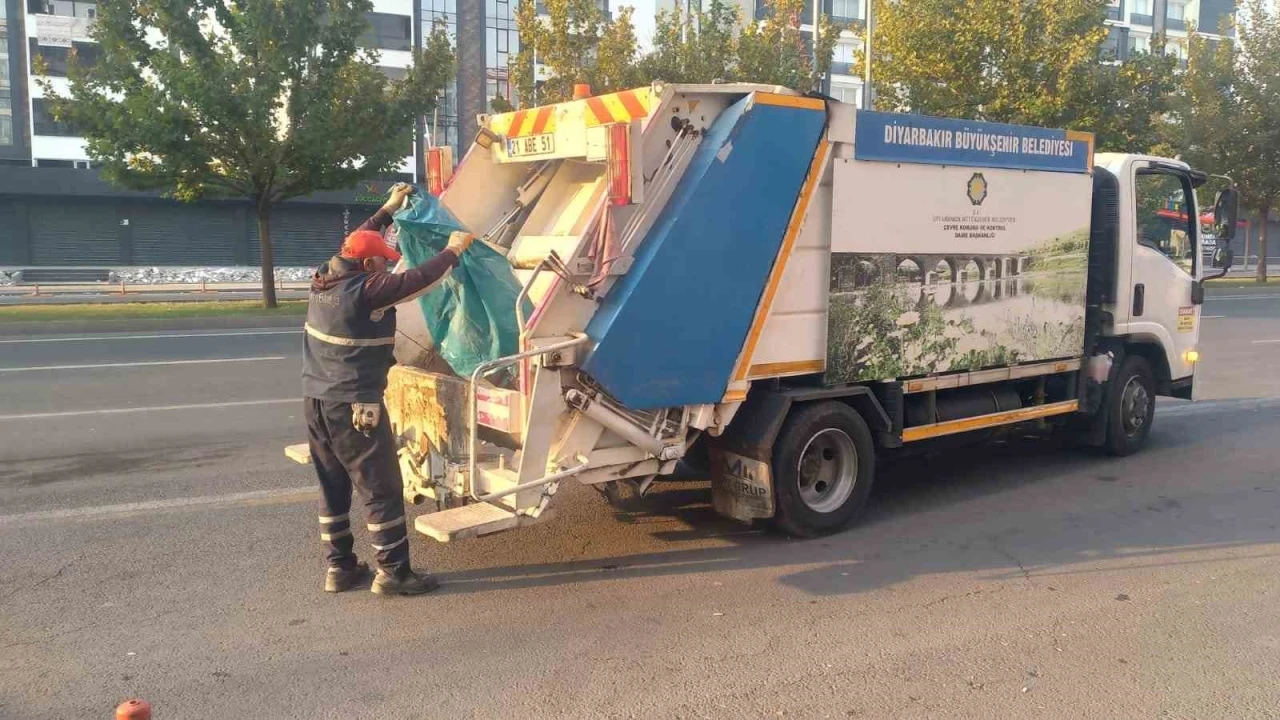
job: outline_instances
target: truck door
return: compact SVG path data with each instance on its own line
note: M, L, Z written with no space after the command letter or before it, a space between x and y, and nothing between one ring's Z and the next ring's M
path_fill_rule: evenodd
M1174 170L1155 167L1143 167L1135 162L1134 187L1135 246L1131 250L1131 282L1130 332L1136 335L1148 335L1159 339L1166 350L1172 380L1190 377L1195 370L1186 353L1195 348L1198 338L1200 307L1192 302L1193 288L1201 274L1200 230L1194 192L1189 177Z

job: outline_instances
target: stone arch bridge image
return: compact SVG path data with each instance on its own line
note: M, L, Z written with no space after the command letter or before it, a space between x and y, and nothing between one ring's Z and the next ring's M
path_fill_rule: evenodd
M921 294L944 300L947 307L964 304L980 304L1019 294L1021 289L1021 276L1030 269L1030 256L1022 254L841 253L833 253L831 261L830 292L834 294L855 292L866 288L874 283L888 281L903 287L918 287ZM967 297L963 289L972 282L977 284L975 297Z

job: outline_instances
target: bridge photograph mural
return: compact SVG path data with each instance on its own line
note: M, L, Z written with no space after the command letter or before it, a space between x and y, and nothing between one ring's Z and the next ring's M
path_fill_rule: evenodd
M1020 253L954 255L931 253L832 253L828 353L828 380L898 378L1073 356L1082 344L1088 239L1087 231L1081 230Z

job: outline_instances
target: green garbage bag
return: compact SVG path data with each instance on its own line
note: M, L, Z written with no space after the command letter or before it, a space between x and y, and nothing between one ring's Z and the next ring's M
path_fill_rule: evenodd
M519 333L515 307L522 288L505 256L478 239L465 252L452 272L435 288L418 299L426 324L439 355L461 376L468 377L481 363L518 353ZM449 210L422 187L418 187L406 206L394 214L399 250L410 265L420 264L444 248L452 232L465 229ZM509 386L515 377L514 367L489 375L490 381ZM531 306L526 304L525 318L531 311Z

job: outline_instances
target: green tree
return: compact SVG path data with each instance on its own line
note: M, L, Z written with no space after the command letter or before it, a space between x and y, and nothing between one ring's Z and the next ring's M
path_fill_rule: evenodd
M612 19L599 7L596 0L546 0L546 19L539 18L534 0L520 0L516 15L517 30L521 39L519 51L509 66L517 103L521 107L551 104L572 99L574 84L589 84L594 94L602 94L643 84L637 66L638 45L630 7L622 7ZM546 80L535 80L536 65L544 66Z
M349 188L359 181L395 170L410 150L415 118L428 112L452 72L452 50L443 28L432 32L404 80L391 83L378 68L374 53L359 47L369 0L99 0L93 35L102 51L100 60L92 66L72 63L69 96L59 97L47 86L56 117L71 122L87 139L87 151L109 181L134 189L158 190L185 202L208 196L244 196L254 205L260 239L264 306L276 306L270 226L271 208L281 201L320 190Z
M873 73L878 109L1093 131L1101 149L1147 152L1162 141L1176 80L1176 59L1159 54L1137 53L1122 65L1103 57L1106 0L913 0L909 2L875 0Z
M738 40L737 77L746 82L781 85L789 88L805 91L818 88L825 68L829 68L841 29L833 23L829 16L821 15L818 21L817 66L813 63L813 54L800 29L802 14L806 7L806 0L765 0L767 12L763 20L748 24L744 27Z
M728 81L736 77L738 48L737 29L741 19L736 5L730 6L722 0L713 0L708 8L659 12L656 18L652 48L640 61L640 73L647 81L660 80L672 83L710 83L717 80Z
M1136 52L1130 53L1123 63L1099 62L1085 69L1079 82L1069 82L1067 110L1060 119L1060 127L1094 132L1099 150L1122 152L1149 152L1157 154L1169 154L1168 142L1174 128L1171 117L1180 80L1178 60L1173 54Z
M1181 147L1187 160L1212 173L1230 176L1238 185L1242 203L1259 226L1257 282L1267 282L1267 218L1280 204L1280 14L1262 0L1248 0L1242 8L1238 42L1192 37L1189 50L1189 69L1185 76L1181 105Z

